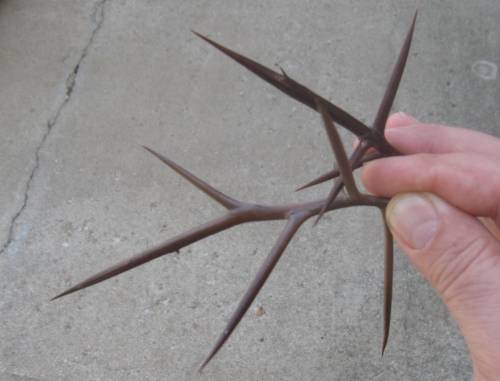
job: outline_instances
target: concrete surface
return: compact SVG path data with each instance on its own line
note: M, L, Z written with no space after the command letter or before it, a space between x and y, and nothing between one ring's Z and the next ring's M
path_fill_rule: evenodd
M271 88L192 35L191 27L267 64L284 66L288 73L366 121L372 118L416 5L420 10L413 48L395 106L422 119L462 125L499 135L500 93L493 66L500 64L500 4L497 0L461 1L199 1L84 1L0 0L0 249L0 380L468 380L472 374L464 341L440 300L399 252L397 256L392 334L384 359L380 358L382 319L382 228L376 210L355 209L328 215L316 229L307 222L292 243L257 300L229 342L200 377L195 370L213 344L279 232L281 223L255 224L238 227L90 289L49 304L48 300L63 289L100 269L221 213L219 207L139 148L142 143L154 147L224 191L242 200L268 202L316 198L325 194L325 187L295 195L291 190L330 167L331 156L318 115ZM266 313L255 314L258 306Z

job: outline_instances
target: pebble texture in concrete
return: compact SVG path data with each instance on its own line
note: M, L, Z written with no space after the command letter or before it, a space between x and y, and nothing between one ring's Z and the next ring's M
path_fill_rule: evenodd
M279 233L281 223L251 224L227 231L95 287L52 303L48 299L77 281L113 263L220 214L223 210L140 148L143 143L172 158L235 198L265 203L312 199L325 195L325 187L295 195L292 189L331 167L332 159L319 116L261 81L191 34L191 27L270 66L281 65L290 74L368 123L372 118L416 6L420 12L408 66L394 107L425 120L464 126L499 135L500 95L496 67L500 62L500 4L497 0L459 1L201 1L120 0L80 1L4 0L0 2L0 317L0 380L451 380L469 380L471 371L465 344L442 302L399 252L397 256L392 333L386 354L381 360L383 253L382 228L377 210L355 209L328 214L314 230L308 222L297 235L254 304L226 346L200 376L196 371Z

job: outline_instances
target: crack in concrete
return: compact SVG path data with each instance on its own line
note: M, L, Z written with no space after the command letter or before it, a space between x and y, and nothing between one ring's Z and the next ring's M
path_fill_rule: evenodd
M106 0L99 0L94 5L91 15L91 19L94 26L88 41L82 50L77 62L65 80L65 97L56 110L54 115L47 122L45 131L40 141L35 150L35 163L27 180L23 196L23 202L18 210L11 219L8 232L7 239L0 250L0 255L7 252L12 243L16 241L15 230L17 221L26 208L29 200L29 195L35 175L39 168L40 164L40 152L51 132L53 128L56 124L63 110L70 100L76 84L76 79L81 65L88 54L90 48L94 41L96 35L102 27L104 21Z

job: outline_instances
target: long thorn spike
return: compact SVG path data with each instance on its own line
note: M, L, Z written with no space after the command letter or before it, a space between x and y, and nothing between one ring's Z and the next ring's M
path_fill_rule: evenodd
M336 159L338 169L342 177L346 189L351 199L358 199L361 195L357 188L353 175L352 168L346 153L339 134L334 124L321 101L317 99L317 107L322 117L332 150Z
M385 251L384 276L384 332L382 348L382 356L386 348L389 336L391 316L393 286L394 255L393 252L393 237L391 232L385 219L385 215L382 216L384 221ZM385 211L386 210L382 210L383 215Z
M372 127L379 132L383 133L385 128L386 122L388 117L397 92L404 70L410 49L418 12L416 11L410 28L408 32L401 50L397 61L395 65L379 108Z
M318 185L322 183L335 178L339 176L339 172L337 168L327 172L323 174L315 179L300 187L295 190L300 191L313 186ZM351 165L353 169L357 169L361 167L364 163L381 158L383 155L378 152L370 152L363 157L362 161L358 162L354 166L351 159Z
M243 317L268 278L290 241L301 225L309 216L303 215L301 216L293 216L289 219L285 228L279 237L265 261L260 268L257 274L241 300L237 308L231 317L223 332L212 349L209 354L200 366L199 371L201 372L221 348L230 336Z
M230 197L219 191L210 185L182 167L173 161L149 148L145 146L142 147L145 149L188 181L200 190L219 203L228 209L234 209L242 205L242 203Z
M340 192L343 186L343 183L342 178L337 178L331 190L316 219L313 224L314 228L319 222L325 213L336 198Z
M161 256L175 252L188 245L214 234L227 229L238 223L237 216L229 214L216 219L175 237L156 247L139 254L108 268L88 278L65 291L51 299L51 301L62 297L91 286L118 275L148 262Z
M262 79L291 97L313 109L316 110L315 99L319 98L325 103L325 107L328 111L334 121L346 128L358 136L362 136L367 134L371 131L367 126L344 110L316 94L311 90L291 78L285 73L281 74L272 70L267 67L224 46L197 32L191 31L196 35L213 46Z
M332 170L325 173L313 180L303 185L295 190L296 192L301 191L310 187L320 184L336 177L339 175L339 171L336 168Z
M343 178L339 177L334 183L333 187L324 204L313 226L316 226L324 214L332 204L338 195L343 185ZM355 149L351 155L349 159L349 163L350 167L355 168L361 163L364 155L369 148L369 144L365 141L362 141Z

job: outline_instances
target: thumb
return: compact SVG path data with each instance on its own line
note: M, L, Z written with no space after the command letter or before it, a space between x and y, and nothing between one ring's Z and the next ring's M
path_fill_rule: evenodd
M447 306L459 325L469 346L476 370L480 363L482 368L491 362L497 364L500 353L500 329L497 324L500 319L500 244L490 233L478 219L463 212L430 193L409 193L398 195L391 200L386 210L387 220L396 239L417 269L430 281Z

